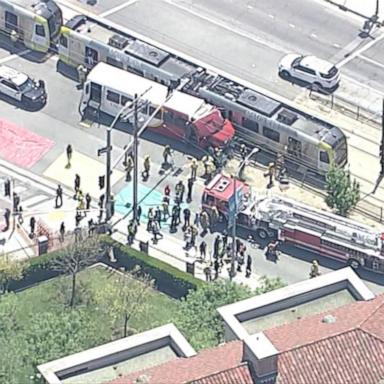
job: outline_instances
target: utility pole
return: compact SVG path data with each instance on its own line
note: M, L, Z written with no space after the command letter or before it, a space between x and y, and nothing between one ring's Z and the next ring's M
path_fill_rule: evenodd
M380 162L381 166L380 173L381 176L384 176L384 100L383 98L382 109L382 133L380 149Z
M112 127L108 127L107 129L106 158L106 193L105 200L106 218L106 222L110 220L111 216L111 179L110 179L112 171L111 170L111 153L112 149L111 144L111 135Z
M241 173L243 168L247 164L249 160L253 155L260 150L257 148L253 148L251 152L247 155L239 165L237 172L234 176L233 191L234 199L233 212L229 214L234 216L229 222L232 221L232 235L231 256L231 260L230 279L232 280L236 275L236 233L237 219L238 207L239 201L238 203L237 188L237 179L239 178L239 174Z
M137 211L138 205L138 170L139 166L138 161L138 96L139 95L135 94L134 117L134 126L133 149L134 171L133 180L133 218L136 223L138 219Z

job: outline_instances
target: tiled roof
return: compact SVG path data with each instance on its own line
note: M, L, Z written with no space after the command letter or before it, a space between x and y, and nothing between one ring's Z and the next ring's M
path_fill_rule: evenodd
M384 342L381 341L361 330L357 329L299 348L283 353L278 356L278 384L378 384L380 379L384 378Z
M239 366L242 362L242 353L243 345L241 341L233 341L215 348L207 349L202 351L197 355L190 358L178 358L157 366L137 372L132 373L122 377L113 380L108 383L112 384L134 384L137 378L143 375L147 378L146 384L180 384L189 382L195 380Z
M265 331L266 335L280 352L278 359L278 383L291 384L321 384L325 383L334 384L367 384L378 383L384 376L384 295L381 295L370 301L359 301L328 312L298 320L292 323L273 328ZM330 315L334 318L334 322L321 322L325 315Z
M375 299L367 301L358 301L330 311L301 319L296 320L296 321L263 331L278 351L283 352L337 335L346 332L359 328L374 335L379 338L384 342L384 295L379 295ZM335 318L335 322L324 322L322 321L326 315L330 315Z
M187 384L253 384L254 382L251 376L247 362L237 367L233 368L208 376L190 382Z

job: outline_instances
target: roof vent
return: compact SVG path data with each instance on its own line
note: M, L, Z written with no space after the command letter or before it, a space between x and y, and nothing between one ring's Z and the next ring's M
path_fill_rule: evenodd
M110 46L118 49L122 49L126 47L128 43L128 39L126 37L116 34L115 34L109 38L108 45L110 45Z
M322 323L330 324L331 323L335 323L337 318L332 315L327 315L325 316L324 316L322 320L321 319Z

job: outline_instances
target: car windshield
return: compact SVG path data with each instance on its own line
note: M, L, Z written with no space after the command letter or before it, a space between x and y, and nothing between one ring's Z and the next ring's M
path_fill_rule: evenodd
M329 73L321 73L321 76L324 78L328 79L332 78L336 76L338 72L338 69L334 66L327 72Z
M35 85L33 81L31 79L27 79L25 82L20 85L19 86L20 91L25 92L27 92L33 89Z
M299 65L301 60L302 60L303 56L300 56L296 58L292 63L292 67L295 67Z

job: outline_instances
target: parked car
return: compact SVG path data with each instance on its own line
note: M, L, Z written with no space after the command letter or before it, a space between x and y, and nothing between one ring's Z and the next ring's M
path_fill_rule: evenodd
M322 90L331 91L337 88L340 81L340 71L335 65L325 60L312 56L304 56L296 54L288 54L281 59L278 69L279 71L279 75L283 78L289 80L294 78L310 84L312 89L317 91Z
M34 80L27 75L12 68L4 65L0 65L0 94L12 99L17 102L23 107L27 109L37 109L41 107L46 103L47 97L44 80Z

